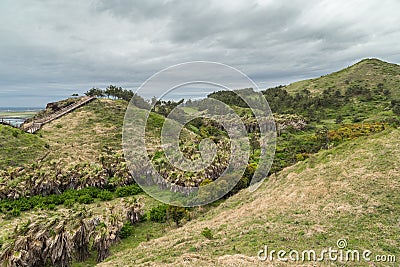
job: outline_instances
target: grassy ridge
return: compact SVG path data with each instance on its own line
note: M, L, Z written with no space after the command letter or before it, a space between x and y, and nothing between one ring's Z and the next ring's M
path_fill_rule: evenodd
M86 161L96 162L100 154L106 149L111 149L115 151L121 150L121 135L124 116L127 102L123 101L102 99L103 100L97 100L74 111L44 126L37 134L33 135L11 127L0 125L0 169L4 169L8 166L22 166L27 163L32 163L45 156L44 160L47 161L60 159L66 164L71 164Z
M321 93L323 89L339 90L343 93L345 89L352 85L358 85L365 88L374 89L381 86L390 91L393 96L400 97L400 65L392 64L376 59L364 59L358 63L342 70L317 78L296 82L284 87L289 92L293 94L307 88L312 94L317 94Z
M84 161L97 162L99 154L106 149L109 148L115 151L121 151L122 128L127 102L125 101L101 99L92 102L63 117L45 125L39 133L50 145L50 153L46 159L61 159L68 164Z

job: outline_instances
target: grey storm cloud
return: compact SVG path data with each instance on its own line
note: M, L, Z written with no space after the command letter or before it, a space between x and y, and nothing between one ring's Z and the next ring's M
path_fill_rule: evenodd
M10 103L11 97L25 91L27 95L67 95L73 92L83 92L93 86L104 87L108 84L115 84L129 88L135 88L156 72L171 65L194 60L209 60L228 64L239 69L251 77L262 87L268 87L325 74L347 66L365 57L376 57L392 62L400 62L400 17L398 13L400 2L396 0L379 0L363 1L331 0L235 1L218 0L192 1L141 1L119 0L67 1L23 1L2 0L0 6L0 106Z

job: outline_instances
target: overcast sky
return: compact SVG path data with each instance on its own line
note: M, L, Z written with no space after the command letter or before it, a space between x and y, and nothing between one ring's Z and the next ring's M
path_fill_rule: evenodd
M230 65L244 72L262 88L283 84L306 78L317 77L348 66L366 57L375 57L394 63L400 63L400 1L396 0L325 0L226 1L222 0L210 1L140 1L124 0L60 1L0 0L0 106L43 106L47 101L60 99L76 92L81 93L94 86L105 88L109 83L134 89L156 72L171 65L194 60L216 61Z

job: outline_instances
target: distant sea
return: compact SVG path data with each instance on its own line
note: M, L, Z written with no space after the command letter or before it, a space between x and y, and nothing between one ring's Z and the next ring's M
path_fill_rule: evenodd
M13 125L18 126L22 124L26 119L32 116L43 108L37 107L0 107L0 120L3 120Z

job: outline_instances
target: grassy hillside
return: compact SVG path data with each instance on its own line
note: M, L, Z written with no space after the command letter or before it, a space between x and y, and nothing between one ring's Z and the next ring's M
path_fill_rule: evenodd
M122 127L127 101L117 101L102 99L96 100L44 126L38 134L42 136L50 146L50 152L46 159L61 159L65 162L72 163L83 161L97 161L101 152L108 148L115 150L121 150Z
M398 142L400 135L400 130L390 130L369 137L365 137L341 145L331 150L323 151L308 159L284 170L278 176L273 176L251 195L245 190L229 199L200 219L190 222L158 239L143 243L137 248L124 248L99 266L154 266L165 265L174 266L187 264L193 266L252 266L261 265L256 256L258 251L266 244L272 249L298 250L311 249L320 250L330 247L336 247L336 241L343 238L347 240L349 249L369 249L375 254L386 254L400 255L400 230L399 226L400 202L399 194L400 186L400 146ZM206 238L204 232L206 228L210 229L212 237ZM321 264L328 266L329 261Z
M391 254L400 256L399 246L400 182L399 120L400 102L393 103L399 92L399 66L373 59L363 61L344 70L322 77L263 92L270 103L278 129L277 147L270 178L253 195L242 189L247 187L258 162L260 148L255 144L244 175L238 185L222 200L200 208L186 209L163 205L143 194L129 173L121 151L122 128L127 102L120 100L98 99L44 126L37 134L31 135L10 127L0 125L0 176L1 180L0 201L0 242L2 254L18 260L24 247L31 247L28 258L33 262L42 251L35 243L48 239L57 242L59 235L71 236L69 242L75 242L74 250L79 247L79 225L87 224L87 234L81 262L76 255L70 255L73 266L92 266L113 252L103 266L165 265L220 266L258 266L257 253L266 244L272 249L320 250L336 246L337 239L346 238L350 249L368 249L377 254ZM229 155L228 151L218 149L218 168L198 174L186 173L168 164L159 141L159 136L165 117L178 103L160 102L148 120L146 141L149 156L158 167L162 176L179 184L200 184L207 178L209 182L215 180L223 170ZM203 138L212 138L219 148L226 148L227 134L221 127L206 119L194 119L181 131L179 144L185 156L192 159L199 158L198 145ZM257 139L258 131L251 111L240 103L233 93L215 92L214 96L228 102L242 118L248 130L249 137ZM208 112L199 100L184 109L185 113ZM144 177L148 174L148 169L137 163L133 176ZM60 220L66 227L57 228L56 235L45 225ZM139 197L139 202L126 202L131 196ZM9 165L24 166L6 170ZM137 125L133 123L129 127L136 131ZM36 237L38 233L44 236L38 241ZM9 231L18 224L16 232ZM135 107L134 112L145 112ZM68 255L68 249L59 255ZM38 164L26 164L35 162L42 159ZM101 223L96 222L99 216Z
M25 164L34 162L45 155L48 151L47 146L45 141L38 136L25 133L21 130L8 126L0 124L0 169L4 169L10 166L21 166Z
M105 151L109 150L121 152L122 148L122 130L126 109L129 102L121 100L98 99L44 126L38 133L49 145L49 154L45 160L60 159L66 163L71 164L84 161L97 162L100 154ZM151 112L147 129L150 136L154 136L159 131L164 120L163 116ZM137 109L138 113L144 110Z
M400 66L398 65L385 62L378 59L364 59L358 63L342 70L317 78L296 82L284 87L288 92L293 93L299 92L305 89L309 90L312 94L319 94L325 89L334 90L338 90L343 93L349 86L356 85L370 89L375 89L381 86L385 89L389 90L394 96L399 97L400 95Z
M10 166L22 166L26 163L33 163L42 157L44 161L57 160L61 160L63 163L72 164L83 161L94 162L98 161L99 155L107 149L120 152L121 148L122 128L127 102L124 101L101 99L92 102L62 117L47 124L37 133L33 135L8 126L0 125L0 169ZM60 101L61 104L66 101Z
M316 125L326 124L327 125L346 123L373 122L382 122L394 125L400 125L400 66L395 64L386 63L377 59L366 59L354 65L340 71L317 78L298 82L285 86L280 86L262 91L268 101L272 111L281 114L294 114L301 115L311 122Z

